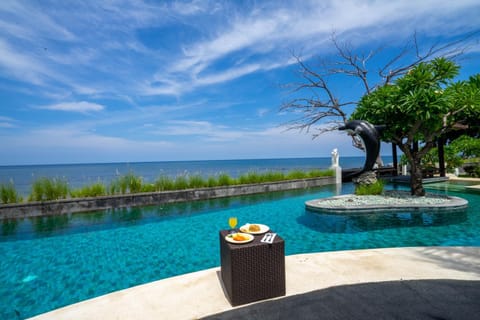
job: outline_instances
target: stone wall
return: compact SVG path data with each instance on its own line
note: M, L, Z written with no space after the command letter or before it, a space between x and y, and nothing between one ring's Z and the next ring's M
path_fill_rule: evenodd
M187 190L144 193L86 198L65 199L61 200L40 202L34 202L15 204L0 205L0 219L33 217L37 216L56 215L80 212L103 210L114 208L154 205L169 203L200 200L262 193L315 187L332 184L335 184L335 177L325 177L321 178L316 178L284 181L278 182L254 184L230 186L210 188L188 189Z

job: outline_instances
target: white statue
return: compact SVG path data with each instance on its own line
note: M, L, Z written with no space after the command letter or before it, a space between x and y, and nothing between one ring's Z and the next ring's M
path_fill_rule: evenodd
M336 148L334 148L331 154L332 158L332 168L335 172L336 184L338 185L342 183L342 170L340 166L339 165L339 156L338 149ZM337 192L338 194L338 189Z
M332 167L338 167L339 165L339 158L338 149L336 148L334 149L333 150L331 154L332 158Z

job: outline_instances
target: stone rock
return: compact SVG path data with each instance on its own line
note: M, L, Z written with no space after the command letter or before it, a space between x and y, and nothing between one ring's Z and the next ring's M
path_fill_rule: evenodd
M351 180L357 185L369 185L373 184L377 182L377 176L375 172L373 171L367 171L356 177Z

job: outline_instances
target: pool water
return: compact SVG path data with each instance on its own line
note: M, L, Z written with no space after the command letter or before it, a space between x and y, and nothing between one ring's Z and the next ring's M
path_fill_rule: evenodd
M447 192L463 192L468 191L466 192L476 193L480 194L480 189L470 188L465 188L470 186L479 185L480 183L479 182L471 181L465 181L459 180L461 181L448 181L432 183L425 184L424 187L427 191L432 190L441 190Z
M480 206L480 194L448 192L449 194L466 198L469 202L469 209L442 213L422 212L393 212L345 216L315 213L305 210L304 202L316 198L329 197L338 193L334 185L321 188L224 199L140 208L120 209L56 217L3 221L0 239L0 319L26 318L70 304L129 287L177 275L214 267L220 265L218 230L228 229L228 217L238 216L239 226L247 222L267 224L284 238L287 255L302 253L369 248L415 246L480 246L480 211L474 209ZM352 193L352 184L344 184L340 193Z

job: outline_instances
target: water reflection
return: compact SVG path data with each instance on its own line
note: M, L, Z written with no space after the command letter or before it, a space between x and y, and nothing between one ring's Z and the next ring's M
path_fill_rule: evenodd
M461 223L466 221L468 216L467 209L458 209L460 210L438 211L434 212L430 211L399 211L395 212L389 211L355 214L336 214L316 212L305 210L305 214L297 219L298 222L316 231L327 233L354 233L391 228L410 227L418 227L441 226Z
M57 215L53 216L48 216L42 217L30 218L35 232L43 234L47 236L51 235L55 233L55 231L64 229L68 227L70 219L68 215Z
M18 220L16 219L4 219L6 220L2 220L2 224L1 233L2 236L6 236L14 234L16 232L18 224Z
M472 186L479 183L468 181L447 181L445 182L433 183L425 184L424 187L427 191L441 191L445 194L454 193L467 193L478 194L480 191L479 189L471 188L467 187Z
M130 208L126 208L116 209L110 211L110 217L109 217L113 223L117 223L127 225L132 224L136 224L136 222L142 219L143 215L142 209L139 207L134 207Z
M167 204L155 206L120 208L82 213L60 215L19 219L9 219L1 220L2 228L0 241L22 240L36 238L103 230L149 223L191 215L244 206L290 197L309 194L314 194L320 190L329 192L331 186L326 186L322 188L313 188L309 190L297 190L265 193L261 194L196 201Z

